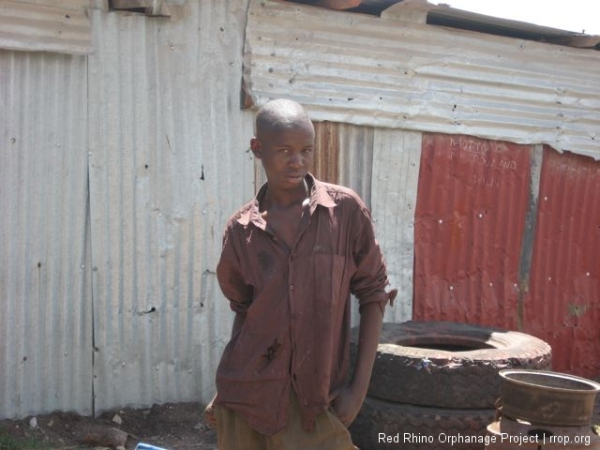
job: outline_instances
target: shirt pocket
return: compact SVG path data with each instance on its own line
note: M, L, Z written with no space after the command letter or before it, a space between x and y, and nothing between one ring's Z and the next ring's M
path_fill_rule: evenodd
M314 274L315 278L315 302L321 305L329 305L333 308L346 298L349 292L349 281L352 275L351 273L353 264L351 260L342 255L317 253L315 256Z

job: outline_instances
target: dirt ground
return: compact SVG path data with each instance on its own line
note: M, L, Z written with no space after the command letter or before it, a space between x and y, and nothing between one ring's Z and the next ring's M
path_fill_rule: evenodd
M115 449L121 445L127 450L133 450L140 441L145 443L171 450L217 450L215 430L210 429L202 418L203 405L196 403L178 403L174 404L155 405L146 409L136 409L126 408L103 413L97 418L86 417L73 413L60 412L35 416L35 424L32 417L16 420L0 420L0 450L45 450L49 449L80 450L87 448L108 448ZM600 433L600 396L598 396L592 424L598 424L597 433Z
M20 420L0 420L0 450L57 449L82 449L87 447L116 448L121 445L128 450L134 449L139 442L174 450L217 450L215 432L207 426L202 417L203 405L196 403L178 403L174 404L155 405L146 409L133 409L127 408L104 413L95 419L72 413L59 412L50 414L35 416L35 422L31 416Z

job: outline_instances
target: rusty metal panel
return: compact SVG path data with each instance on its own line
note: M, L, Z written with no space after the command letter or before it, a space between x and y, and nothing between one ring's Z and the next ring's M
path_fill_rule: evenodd
M12 418L61 410L71 410L86 414L92 413L92 303L89 237L87 98L87 58L55 54L21 52L0 50L0 203L2 210L0 217L0 418Z
M342 122L359 125L451 134L466 134L488 139L528 144L549 144L560 150L568 150L600 159L600 70L600 52L406 22L282 2L251 0L250 5L244 55L244 86L251 103L260 106L273 97L288 97L306 105L313 120Z
M314 124L315 128L315 146L316 150L314 160L314 167L313 171L315 176L322 181L339 184L339 162L338 157L340 150L339 124L330 122L318 122Z
M147 405L172 401L209 401L214 392L214 376L221 352L229 338L233 314L220 291L215 275L225 223L235 210L252 197L254 185L252 157L246 152L252 132L252 112L240 109L241 52L246 14L244 1L229 2L213 1L189 2L188 15L175 21L94 10L91 15L96 52L89 57L90 175L94 310L94 391L96 412L123 405Z
M421 133L399 130L375 129L373 160L372 207L377 236L385 256L391 285L399 290L394 307L387 309L384 319L391 322L401 322L412 318L413 299L414 224L421 151Z
M530 191L530 169L532 157L532 147L510 143L491 141L465 136L424 134L415 226L415 279L414 318L418 320L450 320L517 329L519 322L519 266Z
M600 254L600 163L589 158L568 153L560 154L547 146L544 151L539 198L538 216L528 294L525 303L525 330L547 341L553 348L553 369L595 379L600 373L600 266L598 258Z
M90 23L86 10L89 2L85 0L70 0L66 1L50 0L2 0L0 8L0 48L15 50L38 51L46 51L79 55L92 53L92 45Z

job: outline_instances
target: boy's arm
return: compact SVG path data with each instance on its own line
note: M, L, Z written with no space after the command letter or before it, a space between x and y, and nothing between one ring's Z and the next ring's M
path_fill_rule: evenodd
M244 278L241 271L239 257L233 245L231 231L228 227L224 235L223 242L223 246L219 262L217 268L217 277L221 290L230 303L231 309L236 313L233 321L231 333L232 338L238 333L243 323L246 310L252 300L252 288L244 282ZM209 426L216 429L216 419L214 411L214 404L218 394L217 392L204 410L203 415L205 420Z
M388 284L387 271L381 250L375 238L374 229L370 213L362 202L359 202L360 212L357 216L358 228L353 251L357 269L351 281L351 290L358 299L360 316L358 352L354 374L352 381L346 386L342 390L332 403L333 410L347 427L356 417L367 394L371 374L376 355L383 318L385 305L389 301L391 305L397 293L396 288L387 293L385 289Z
M214 409L214 404L218 394L216 392L215 394L209 403L204 410L203 415L206 422L211 428L216 429L217 424ZM243 323L243 314L236 314L233 321L231 335L232 337L236 335L239 331Z
M337 416L345 426L349 426L355 419L366 397L373 365L375 359L383 318L383 312L384 304L380 303L370 303L363 306L360 319L359 332L358 352L355 370L353 378L349 385L345 386L332 403L332 407Z

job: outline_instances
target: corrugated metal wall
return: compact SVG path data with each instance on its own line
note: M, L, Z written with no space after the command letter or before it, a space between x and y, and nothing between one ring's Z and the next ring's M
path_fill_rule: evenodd
M214 390L214 370L228 337L232 317L214 279L222 231L229 214L253 195L256 181L264 180L248 150L254 113L240 110L240 87L247 1L212 1L187 3L184 16L169 19L91 10L95 53L88 58L52 54L0 52L0 134L4 151L0 170L0 199L5 213L0 220L0 417L13 417L59 409L91 413L118 406L189 400L208 401ZM541 142L556 124L563 128L549 135L558 142L579 144L577 152L598 155L592 141L597 136L598 78L596 53L528 43L520 50L517 41L458 32L454 52L442 55L437 40L449 31L398 23L388 24L377 18L330 12L291 5L254 3L250 19L260 34L249 34L250 64L270 74L264 91L254 91L256 101L288 95L306 104L317 125L319 146L330 151L317 162L316 175L354 188L372 208L377 234L387 259L393 286L401 288L395 307L386 312L386 320L400 321L415 317L477 321L519 327L552 341L559 368L590 376L598 372L598 280L594 264L598 248L597 229L598 164L582 157L545 150L541 183L539 146L523 146L463 136L425 135L402 127L478 130L497 139L509 135ZM543 73L559 56L561 67L548 78ZM409 59L402 63L383 57L391 50ZM485 58L457 58L455 52L467 50ZM281 33L287 22L298 24L293 33ZM521 60L505 59L514 51L523 51ZM302 40L302 47L289 46L288 37ZM455 89L457 77L466 80L462 91ZM414 257L417 265L414 296L412 290ZM385 97L378 94L393 82ZM408 108L407 120L399 108Z
M497 326L509 329L519 329L521 305L519 270L526 216L530 195L530 171L532 155L532 147L503 142L491 141L465 136L424 134L415 226L415 299L414 318L420 320L451 320Z
M89 3L89 0L2 0L0 8L0 48L13 50L46 51L80 55L92 53L90 20L85 11Z
M421 142L421 133L398 130L375 129L372 195L371 201L377 236L385 256L392 287L400 289L393 308L387 308L384 320L398 322L411 319L413 306L413 269L415 236L414 229L414 220L417 201L417 189L420 166Z
M0 417L14 417L54 410L73 410L87 414L122 405L142 405L170 401L208 401L214 390L214 374L233 316L216 283L215 272L225 222L235 209L251 197L254 189L253 160L246 151L252 131L252 112L240 109L240 85L246 6L244 1L190 2L186 15L178 20L92 10L95 53L88 58L53 54L1 52L0 57L1 129L3 152L0 198L6 214L2 215L0 329Z
M567 332L545 329L559 317L568 317L566 328L581 341L580 350L568 353L575 340L556 342L558 367L590 375L600 359L587 345L598 337L594 300L572 300L576 288L563 286L551 298L561 298L550 306L531 300L529 277L545 271L531 255L550 254L558 267L570 264L573 256L561 258L548 248L541 252L538 246L553 246L548 239L539 242L536 226L541 157L540 144L550 143L556 148L600 159L600 91L599 52L487 35L406 22L262 0L251 0L246 38L244 85L248 99L259 106L271 97L286 96L305 104L314 119L393 128L401 135L409 130L438 133L426 135L421 155L419 145L409 144L414 153L408 156L396 136L389 150L387 141L374 138L371 203L374 217L382 227L380 238L390 264L390 274L407 293L387 320L410 319L412 304L415 318L458 320L534 331L552 343ZM415 280L414 306L410 296L412 244L415 248ZM409 207L418 197L417 224L413 241ZM396 163L406 169L398 179L384 175ZM580 219L560 215L560 227L568 227ZM593 293L593 276L577 287ZM545 319L532 317L533 305L548 315ZM414 195L402 184L405 179L419 190ZM573 267L563 267L563 274L571 273ZM530 287L541 293L542 284ZM595 201L588 193L582 201ZM593 213L584 217L594 223ZM571 325L576 316L579 328ZM414 169L421 161L421 173ZM578 245L590 245L587 239ZM594 361L585 361L585 354Z
M416 201L421 147L421 133L328 122L315 122L317 153L315 159L314 173L319 179L348 186L355 190L372 210L377 237L385 256L389 274L391 287L400 288L394 307L386 309L385 321L409 320L412 315L412 285L414 234L414 213ZM352 323L356 326L359 322L357 303L352 304Z
M232 315L218 288L215 275L224 224L233 211L251 197L254 189L253 162L246 150L252 131L252 113L240 111L240 72L246 12L244 3L215 1L189 2L189 15L176 23L168 19L92 11L95 54L89 57L90 103L90 177L94 312L94 391L96 412L122 404L141 405L171 401L192 400L207 402L214 391L214 375L221 351L228 337Z
M553 364L555 370L570 372L586 377L595 378L600 377L600 207L600 163L589 158L566 153L561 155L547 146L544 150L537 214L537 223L528 293L525 298L524 320L525 330L543 338L552 345L554 353Z
M92 383L92 307L88 212L87 145L87 58L52 54L0 51L0 203L2 210L0 217L0 417L12 417L63 409L91 413Z
M597 206L600 195L600 162L585 156L567 153L561 154L547 146L541 154L535 147L485 140L464 136L424 135L416 216L415 243L415 295L414 320L446 320L484 324L528 332L545 340L553 347L553 369L595 379L600 373L600 274L597 269L600 250L600 211Z
M286 96L305 104L315 119L408 130L471 135L526 144L547 143L560 150L567 150L600 158L600 90L600 52L488 35L344 12L326 10L308 6L262 0L251 0L249 9L244 75L247 95L258 105L275 96Z

